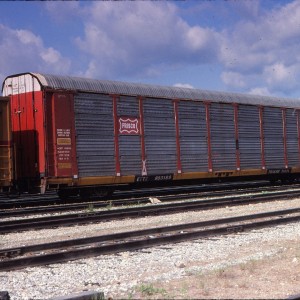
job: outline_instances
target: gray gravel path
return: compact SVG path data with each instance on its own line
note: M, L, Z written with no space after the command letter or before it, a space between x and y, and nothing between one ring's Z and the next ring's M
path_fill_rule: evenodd
M300 240L300 223L286 225L239 234L234 234L219 238L180 243L172 245L151 248L135 252L126 252L115 255L109 255L41 267L28 268L20 271L0 272L0 291L8 290L12 299L49 299L53 297L82 292L88 290L104 291L105 297L122 298L129 299L134 288L139 287L143 284L160 281L167 282L185 277L190 274L195 274L209 270L216 270L227 266L239 264L253 260L266 258L275 255L281 248L287 240ZM8 234L0 237L0 248L3 248L31 243L33 240L37 243L54 240L127 230L132 230L136 227L140 228L160 226L167 224L183 223L187 221L192 222L219 217L226 217L239 214L248 214L265 210L275 210L283 208L287 208L287 201L277 201L279 202L226 208L201 212L190 212L161 217L148 217L132 220L123 220L92 225ZM299 207L300 199L288 201L288 207ZM279 247L263 247L267 244L275 244Z

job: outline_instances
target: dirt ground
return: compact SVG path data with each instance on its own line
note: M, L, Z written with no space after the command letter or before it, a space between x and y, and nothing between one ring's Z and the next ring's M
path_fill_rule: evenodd
M196 272L189 274L183 279L170 281L165 283L161 282L147 283L140 285L132 294L128 295L128 299L229 299L287 299L296 295L300 295L300 246L299 241L287 241L285 244L278 248L274 255L260 259L252 260L245 263L218 269L217 270ZM265 245L267 250L272 245ZM182 264L182 268L188 267ZM259 251L264 251L260 247Z

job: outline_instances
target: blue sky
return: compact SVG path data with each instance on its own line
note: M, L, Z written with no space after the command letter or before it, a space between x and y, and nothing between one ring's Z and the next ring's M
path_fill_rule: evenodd
M0 1L0 83L7 76L18 73L33 72L145 83L174 86L182 86L205 89L300 98L300 0L289 1L271 0L217 0L213 1L190 0L182 1Z

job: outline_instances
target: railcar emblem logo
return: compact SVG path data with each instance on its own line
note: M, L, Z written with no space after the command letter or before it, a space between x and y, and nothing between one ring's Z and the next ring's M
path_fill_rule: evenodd
M139 134L139 120L138 118L134 118L120 117L119 120L119 133L122 134Z

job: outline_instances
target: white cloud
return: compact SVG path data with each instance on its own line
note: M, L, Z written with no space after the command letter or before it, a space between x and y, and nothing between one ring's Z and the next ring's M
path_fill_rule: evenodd
M177 74L177 80L188 85L199 85L195 80L201 74L201 79L216 78L216 72L228 90L247 91L268 94L300 92L299 84L300 80L300 0L273 5L274 9L264 10L261 1L250 1L208 2L191 4L185 10L175 2L165 1L102 1L57 3L59 2L46 2L44 6L51 15L55 24L51 24L54 29L57 23L64 24L72 30L65 43L58 43L54 45L46 46L44 38L28 30L16 30L0 25L0 65L2 73L36 71L63 74L73 74L95 78L116 79L130 78L137 81L143 80L147 77L154 81L164 74ZM72 61L61 54L60 49L69 50L68 42L73 38L74 44L68 55L81 58ZM210 63L217 70L213 74L206 74ZM200 25L204 16L206 26ZM178 74L187 74L188 80ZM192 19L183 19L188 14ZM215 24L209 18L215 19ZM50 29L46 33L52 33ZM202 81L201 86L205 87Z
M263 73L264 76L267 83L272 86L273 85L283 84L286 85L291 86L297 83L295 79L297 72L299 72L299 66L295 65L289 66L289 67L285 65L282 63L274 63L273 65L269 65L264 68Z
M252 88L249 92L249 94L255 95L268 96L272 96L272 95L268 89L269 88L263 87L254 87L256 88Z
M189 88L194 88L191 84L183 83L177 83L172 86L176 87Z
M82 8L80 5L79 1L45 1L44 5L46 5L44 7L49 14L50 14L52 19L61 24L64 24L70 22L70 19L74 19L74 17L76 18L77 16L81 14Z
M222 45L219 58L220 62L224 65L225 71L222 76L223 82L229 87L241 87L250 90L263 83L267 89L272 92L280 90L288 94L296 89L300 90L296 83L300 81L300 56L299 52L300 34L300 1L294 1L283 6L260 14L256 19L236 24L233 30L224 32L222 39Z
M14 30L16 31L11 30L11 36L15 35L15 36L19 41L21 43L25 45L33 45L37 47L41 47L42 43L42 42L41 38L35 35L31 32L27 30Z
M244 78L243 75L237 72L222 72L221 77L223 81L226 85L230 85L234 87L242 88L246 87L246 83Z
M175 68L178 72L189 66L200 66L212 63L221 65L220 78L228 89L247 91L268 92L273 93L280 89L287 93L298 88L296 82L300 82L300 54L298 50L300 39L300 1L289 2L278 5L273 5L274 9L263 10L262 2L258 0L251 1L231 1L219 4L213 3L198 3L188 7L193 10L181 10L181 7L172 2L146 1L103 1L59 6L55 2L47 4L48 11L53 13L55 20L59 18L61 22L73 16L81 22L84 30L82 35L78 35L74 40L79 50L83 53L87 63L85 68L80 75L97 78L133 78L158 77L165 73L171 73ZM205 27L201 26L197 18L213 16L217 8L230 19L229 26L223 27L211 25ZM191 25L182 17L184 13L193 14L194 20ZM222 19L218 15L216 23ZM59 10L59 17L54 15ZM196 7L197 15L193 12Z
M31 71L42 72L49 72L63 74L67 73L70 67L70 63L69 59L65 58L54 48L48 48L44 46L43 41L40 37L27 30L14 30L0 24L0 64L1 72L8 74L19 73Z
M184 68L189 65L203 65L211 63L220 63L223 69L219 77L228 88L243 91L253 91L259 86L263 86L271 93L281 88L285 93L296 89L296 82L300 82L300 54L298 50L300 39L300 1L295 1L268 11L262 11L258 1L237 3L230 2L229 9L235 7L245 18L228 28L218 32L211 27L191 26L180 16L179 8L171 2L152 2L148 1L120 2L93 2L91 6L86 6L84 12L89 17L84 19L84 35L76 37L76 44L89 58L89 65L83 75L89 77L120 78L128 76L136 77L157 76L176 67L177 69Z
M52 48L46 48L48 49L41 50L40 55L44 62L50 65L60 64L63 60L63 59L60 53L56 50L51 47Z
M259 14L260 6L260 0L252 0L250 1L228 1L228 4L232 6L230 8L232 11L233 9L235 14L240 14L243 18L252 19L256 19Z
M197 51L206 48L211 42L211 38L214 34L213 30L205 29L202 28L198 26L197 27L187 28L186 32L183 33L183 39L185 34L185 38L187 42L188 48L192 51Z
M178 16L178 8L173 3L165 2L138 1L134 2L101 2L92 2L90 7L86 9L86 14L90 16L84 21L85 30L84 37L76 37L76 43L81 50L90 56L90 63L85 75L92 77L132 75L145 74L156 74L162 69L170 69L175 66L204 63L215 60L216 54L218 39L218 34L213 30L195 26L191 27L184 20Z

